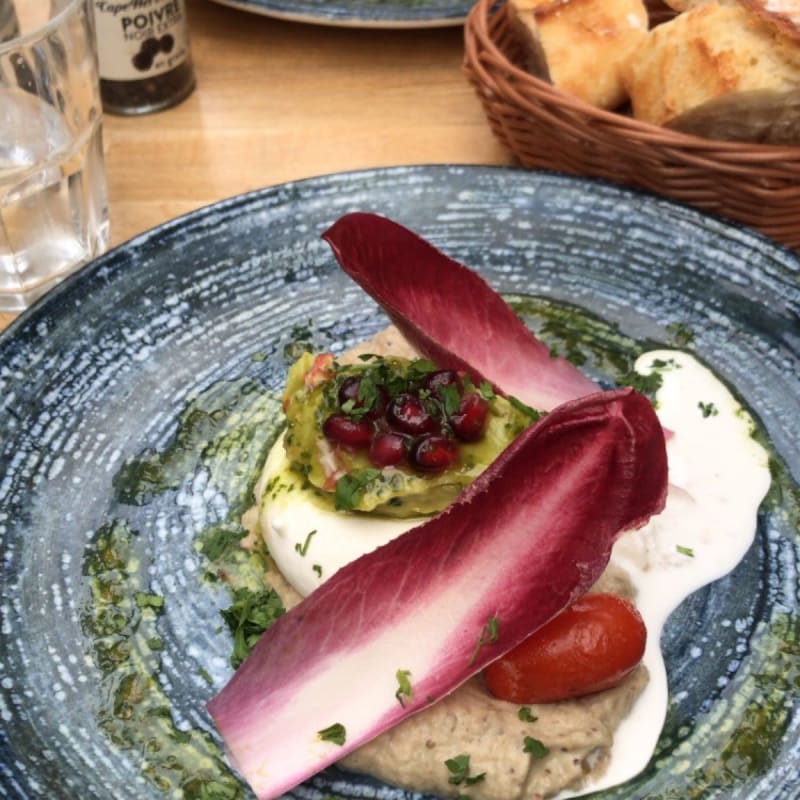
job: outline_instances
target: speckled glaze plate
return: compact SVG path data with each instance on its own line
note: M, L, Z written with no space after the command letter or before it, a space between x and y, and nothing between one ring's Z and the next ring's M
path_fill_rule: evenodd
M309 341L319 348L343 348L384 326L384 316L338 268L319 234L347 210L372 210L397 219L472 266L504 293L538 296L579 307L620 335L647 342L668 342L676 324L694 334L689 347L735 388L773 444L775 487L759 518L757 540L734 573L691 596L673 615L663 636L672 698L658 750L643 775L603 798L800 798L800 646L797 482L800 475L800 265L795 255L753 233L666 201L594 181L504 168L443 166L400 168L335 175L275 187L226 201L169 223L111 251L59 286L0 336L0 797L68 800L250 797L224 767L204 704L230 675L231 639L218 614L231 600L198 545L209 530L238 525L250 482L276 429L275 403L293 350ZM295 800L334 798L420 799L370 780L331 769L288 795Z
M463 25L472 3L456 0L332 0L328 2L324 0L214 0L214 2L248 12L298 22L360 28L383 28L387 29L439 27Z

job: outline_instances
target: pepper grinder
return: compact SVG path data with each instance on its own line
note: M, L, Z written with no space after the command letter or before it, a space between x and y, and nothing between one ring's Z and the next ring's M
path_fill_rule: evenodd
M189 95L195 87L195 77L191 57L185 0L94 0L94 13L97 38L101 97L104 111L128 115L145 114L173 106Z

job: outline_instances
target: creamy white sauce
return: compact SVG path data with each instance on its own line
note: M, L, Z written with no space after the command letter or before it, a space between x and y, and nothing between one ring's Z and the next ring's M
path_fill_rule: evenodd
M666 674L659 644L662 628L669 614L693 591L733 570L754 540L757 510L770 484L767 452L751 438L752 421L726 388L710 371L684 352L664 350L645 353L636 362L636 371L647 375L657 363L664 382L656 396L658 416L668 433L667 446L670 486L665 510L641 529L621 536L611 559L627 570L637 590L636 604L647 625L648 641L644 661L650 673L650 682L617 731L608 770L577 792L562 792L561 799L616 785L634 777L647 765L663 725L668 700ZM389 541L419 523L420 519L394 520L328 511L305 496L297 481L290 490L267 491L261 503L260 522L271 554L283 575L303 595L307 595L343 565ZM271 481L288 480L282 440L271 451L257 489L259 497Z
M661 632L669 614L693 591L727 574L739 563L753 542L758 508L771 483L767 453L752 437L753 421L722 383L710 371L686 354L675 351L653 351L641 355L634 366L637 372L649 375L654 361L672 362L672 366L660 371L664 381L656 396L658 417L670 435L668 439L669 488L666 509L640 530L623 535L616 545L611 559L628 571L637 590L636 605L645 621L649 635L644 661L650 672L650 682L616 732L609 769L598 780L588 783L579 794L621 784L638 774L648 764L662 728L668 701L666 673L660 647ZM563 792L560 799L578 794Z
M419 524L425 518L388 519L362 514L347 514L330 510L316 503L309 492L302 490L300 481L291 477L281 435L271 450L256 489L256 496L261 498L260 523L269 552L282 575L301 595L306 596L343 566L364 554L373 550ZM271 481L282 481L290 486L277 487L261 496Z

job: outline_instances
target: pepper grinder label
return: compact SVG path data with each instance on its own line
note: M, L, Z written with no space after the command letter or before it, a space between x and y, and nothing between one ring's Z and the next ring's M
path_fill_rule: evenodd
M179 0L94 0L94 4L100 74L102 79L127 81L140 80L168 72L189 58L188 28L186 15Z

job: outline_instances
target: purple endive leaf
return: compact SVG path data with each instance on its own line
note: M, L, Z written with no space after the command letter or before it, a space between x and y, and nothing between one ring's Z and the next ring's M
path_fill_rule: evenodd
M560 406L526 431L445 511L386 545L348 564L268 630L209 708L234 764L260 798L273 798L398 722L447 694L534 631L590 587L606 566L613 543L621 531L639 526L664 506L668 468L662 431L649 400L631 389L593 394ZM397 701L398 671L408 671L412 694ZM344 744L322 740L319 732L340 725Z
M502 298L474 271L452 259L410 230L384 217L368 213L350 213L341 218L322 236L330 245L343 270L374 298L411 344L440 367L466 370L476 382L487 379L502 393L516 397L534 408L547 411L568 400L598 391L598 386L563 357L553 358L548 347L534 336Z

